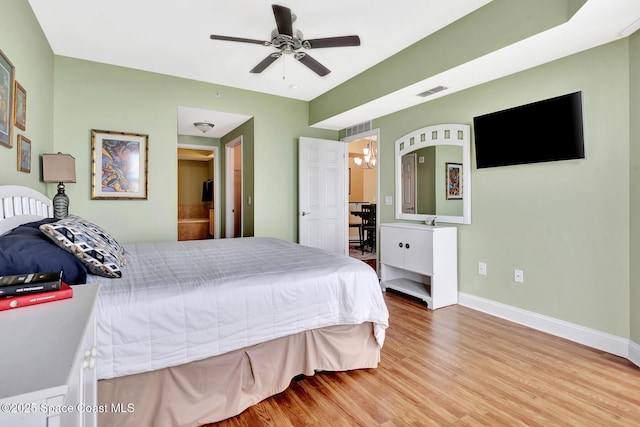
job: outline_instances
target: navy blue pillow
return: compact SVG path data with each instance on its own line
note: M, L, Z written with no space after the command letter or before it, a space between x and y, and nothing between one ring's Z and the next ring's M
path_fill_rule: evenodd
M44 218L44 219L36 221L23 224L18 227L27 227L32 228L39 229L40 225L53 223L59 221L59 219L55 218Z
M75 284L86 283L87 275L86 268L75 256L60 248L49 240L37 227L41 224L55 221L57 220L50 218L40 221L22 225L5 234L0 237L0 276L41 272L63 271L63 281L69 284Z

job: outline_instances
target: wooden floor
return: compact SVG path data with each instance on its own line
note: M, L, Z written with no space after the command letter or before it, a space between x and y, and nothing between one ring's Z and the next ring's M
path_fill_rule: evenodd
M210 426L323 426L556 426L640 426L640 369L627 360L459 306L453 306L429 311L420 303L390 291L385 294L390 313L390 322L379 368L337 373L322 373L294 380L287 390L248 409L238 416Z

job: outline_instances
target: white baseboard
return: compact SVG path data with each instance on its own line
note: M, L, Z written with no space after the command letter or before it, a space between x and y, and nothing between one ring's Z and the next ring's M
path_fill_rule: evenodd
M459 304L498 317L538 330L557 336L628 359L640 367L640 345L623 338L543 315L464 293L459 293Z
M640 344L638 344L632 341L630 341L629 346L629 355L628 359L633 363L638 366L640 366Z

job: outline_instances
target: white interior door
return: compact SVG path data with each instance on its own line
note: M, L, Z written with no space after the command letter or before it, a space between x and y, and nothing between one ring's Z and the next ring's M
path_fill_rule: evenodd
M304 245L319 248L338 253L346 254L346 219L345 208L347 191L345 177L346 173L345 142L301 137L299 141L299 242Z

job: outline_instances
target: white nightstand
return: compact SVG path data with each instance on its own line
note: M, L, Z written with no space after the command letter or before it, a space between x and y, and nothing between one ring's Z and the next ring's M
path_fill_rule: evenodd
M94 312L99 285L93 284L73 286L73 298L0 312L0 368L2 372L0 384L0 426L72 426L96 426L97 396L95 330L96 326Z

